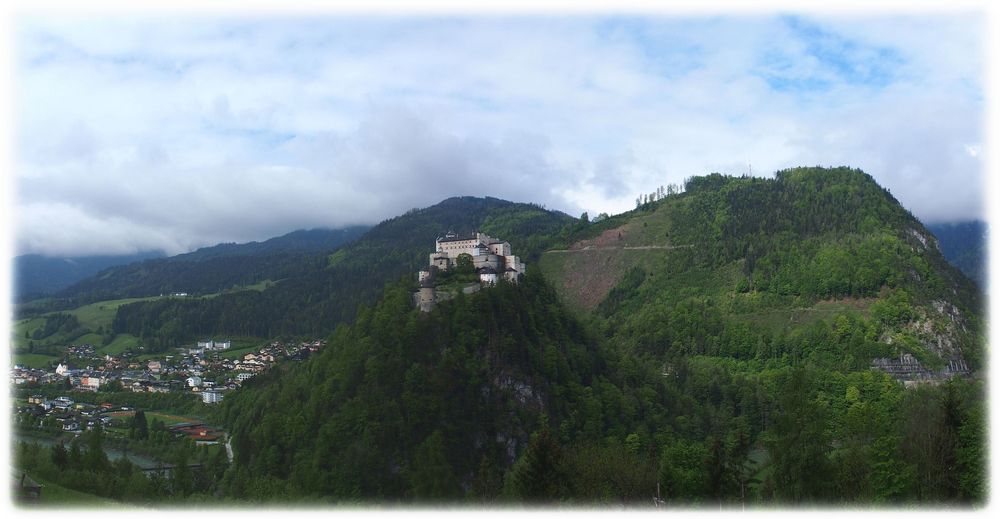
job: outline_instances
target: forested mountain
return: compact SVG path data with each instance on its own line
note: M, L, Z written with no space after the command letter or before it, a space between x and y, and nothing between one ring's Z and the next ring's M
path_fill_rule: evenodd
M647 201L633 211L592 224L578 221L538 235L531 259L527 278L443 303L427 315L412 308L413 270L425 261L430 242L414 255L409 277L389 285L378 302L332 334L328 348L310 360L256 379L223 403L221 418L232 433L235 459L224 480L225 493L250 499L322 499L384 503L416 501L611 503L728 506L759 503L982 503L985 495L985 416L981 381L984 343L980 293L944 260L926 229L865 173L848 169L798 168L767 179L708 176L689 179L685 192ZM904 354L917 358L929 383L906 386L872 364ZM389 242L359 240L330 259L335 266L387 253Z
M312 256L290 265L296 270L282 272L282 281L262 291L246 291L202 299L165 299L125 305L119 309L113 327L115 333L130 333L155 346L174 345L203 336L244 336L267 337L327 334L338 324L353 319L359 304L372 304L382 292L385 284L413 274L420 267L426 265L436 237L448 230L459 232L482 231L509 241L519 255L529 260L570 231L579 221L559 212L549 211L534 205L514 203L492 198L461 197L449 199L426 209L414 210L375 226L358 239L329 256Z
M321 229L297 230L278 237L259 242L254 241L240 244L232 243L219 244L214 246L201 248L192 252L171 257L170 261L202 261L216 258L240 256L266 255L284 253L316 253L331 252L346 244L355 240L369 230L370 226L353 226L337 229Z
M962 222L934 224L928 225L928 229L934 234L938 241L938 246L946 259L985 289L988 272L988 225L982 221L966 221Z
M685 194L667 198L587 228L570 251L546 253L540 265L569 303L593 311L615 335L625 331L638 350L649 350L662 335L674 312L701 314L704 323L720 323L687 344L688 354L713 354L725 345L711 340L726 319L732 318L744 325L772 324L779 313L794 321L790 308L806 315L851 308L882 318L886 339L882 356L907 352L933 363L962 356L977 366L981 359L980 323L982 295L976 286L947 262L935 246L932 234L867 174L855 170L802 168L778 172L776 179L722 177L718 174L689 180ZM871 358L855 352L851 357L857 368L869 364ZM745 358L759 355L751 347L738 355ZM750 345L767 339L751 336ZM759 327L759 335L773 331ZM611 269L594 265L616 265Z
M298 230L282 236L259 242L221 244L170 257L154 259L107 268L60 291L45 299L20 305L18 312L19 317L27 317L57 310L63 310L98 301L176 293L185 293L193 295L210 294L240 286L252 285L268 280L274 282L323 267L325 256L345 244L354 241L369 228L364 226L354 226L341 229L324 229Z
M13 261L14 282L13 287L15 301L25 301L38 298L58 291L110 267L156 258L163 257L163 252L147 252L128 255L72 257L52 257L35 254L16 256Z

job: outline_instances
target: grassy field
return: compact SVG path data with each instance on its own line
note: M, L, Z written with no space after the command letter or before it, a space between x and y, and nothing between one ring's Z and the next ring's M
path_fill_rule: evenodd
M56 333L37 340L29 338L35 331L45 326L45 315L13 322L11 337L11 345L13 349L24 349L32 342L39 346L56 346L63 347L72 344L92 344L96 346L96 353L116 355L138 346L139 338L129 334L118 334L110 344L100 346L103 340L102 336L93 332L101 328L109 330L119 307L130 303L153 300L171 296L150 296L152 297L131 298L101 301L63 312L76 316L82 328L92 332L75 337L62 333ZM23 354L16 357L15 362L21 363L34 367L43 367L54 357L36 354ZM263 340L256 338L233 339L234 348L259 348ZM275 281L265 280L256 284L237 288L229 291L255 290L260 291L274 285ZM200 297L204 298L213 297L219 294L208 294ZM157 357L154 355L142 356L147 359Z
M26 366L33 368L46 368L51 361L58 360L58 357L51 356L31 353L27 353L23 354L15 354L13 357L13 363Z
M242 358L246 353L255 353L264 345L264 341L258 341L250 345L237 348L234 341L234 348L225 351L221 354L223 358L232 359Z
M11 338L11 344L13 348L26 347L31 339L25 337L26 332L29 336L44 326L45 319L41 317L34 318L17 321L12 325Z
M175 415L159 411L144 411L148 424L151 425L154 418L167 425L168 427L178 423L202 423L205 421L202 418L194 416L185 416ZM135 411L118 411L109 414L117 418L126 418L134 416Z
M11 346L16 349L27 347L30 341L42 346L49 345L66 346L70 344L84 344L89 343L98 346L97 351L102 354L117 354L137 345L138 339L132 335L124 334L118 336L108 345L101 347L102 337L95 333L89 333L73 338L62 333L58 333L36 340L28 338L37 330L44 327L46 315L18 321L12 324ZM62 312L76 316L82 328L95 332L100 328L110 329L118 308L130 303L160 299L164 297L169 298L175 296L152 296L146 297L100 301ZM276 281L264 280L256 284L233 288L223 293L228 293L249 290L261 291L276 284ZM210 298L219 295L219 293L202 295L198 298Z
M157 419L165 424L169 427L178 423L203 423L202 418L191 416L184 416L174 415L155 411L145 412L145 414L148 422L151 426L153 418Z
M247 290L262 291L274 286L278 282L268 279L252 285L247 285L240 288L240 290Z
M130 348L136 347L138 345L139 339L133 335L127 334L118 334L112 342L107 345L97 348L96 352L100 354L105 354L116 355L121 353Z
M130 303L160 299L159 295L150 297L136 298L102 301L82 306L76 309L68 311L69 314L75 315L82 326L89 329L94 330L102 326L106 328L110 327L113 320L119 307Z
M30 477L43 487L40 501L34 502L14 501L16 506L23 510L29 510L42 507L77 507L82 506L108 508L130 508L128 505L109 499L73 490L42 479L33 474L28 473Z
M110 327L117 311L120 306L134 302L159 299L155 297L135 298L101 301L63 312L76 316L82 328L88 329L92 332L101 327L106 329ZM30 319L22 320L14 323L11 341L14 348L25 347L31 339L25 337L26 331L29 336L44 326L45 320L44 315ZM64 334L56 333L50 336L33 341L37 344L66 346L70 342L77 344L90 343L96 345L101 344L101 336L94 333L89 333L71 340Z

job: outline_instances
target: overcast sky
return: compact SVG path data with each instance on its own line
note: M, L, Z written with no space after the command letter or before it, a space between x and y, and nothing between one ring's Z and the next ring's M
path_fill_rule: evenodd
M173 254L220 242L260 240L296 229L371 223L457 195L490 196L542 204L574 215L632 209L637 194L708 172L772 175L775 170L800 165L846 165L865 169L925 223L983 218L984 27L979 17L936 13L931 16L609 16L594 14L567 17L431 16L220 17L207 15L115 18L18 17L14 42L16 252L61 255L117 254L156 249Z

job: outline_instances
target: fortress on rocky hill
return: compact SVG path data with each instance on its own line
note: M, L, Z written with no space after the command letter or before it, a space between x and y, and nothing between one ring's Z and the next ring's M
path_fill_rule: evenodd
M453 294L436 290L436 280L438 272L446 272L456 269L462 260L470 262L479 279L479 285L471 284L462 288L462 292L471 293L477 291L482 287L494 284L500 279L516 283L523 274L525 266L516 255L512 254L510 243L489 236L479 231L464 235L449 232L435 240L435 251L429 254L429 265L418 272L420 290L415 296L416 305L423 311L428 312L432 310L436 303L451 298Z

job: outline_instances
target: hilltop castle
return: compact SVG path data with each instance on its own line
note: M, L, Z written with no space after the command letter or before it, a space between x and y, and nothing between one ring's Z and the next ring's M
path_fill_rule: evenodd
M445 236L436 238L434 251L429 256L429 265L418 272L418 279L421 289L415 296L417 305L423 311L430 312L437 302L451 298L451 294L438 293L435 287L436 272L452 270L457 267L462 256L467 256L479 277L480 285L472 285L462 288L463 292L470 293L477 291L482 287L494 284L501 278L516 283L524 272L525 266L516 255L512 255L510 243L496 239L480 232L475 232L463 236L449 231Z

